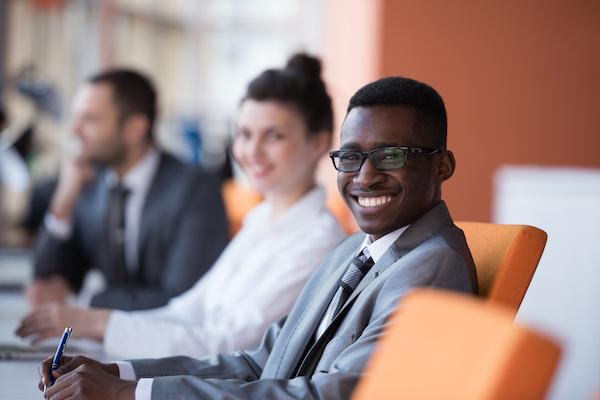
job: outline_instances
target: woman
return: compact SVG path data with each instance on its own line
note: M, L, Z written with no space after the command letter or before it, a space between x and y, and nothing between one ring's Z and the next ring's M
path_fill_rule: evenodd
M183 354L197 357L256 345L268 325L287 314L308 277L323 258L346 235L326 207L324 189L315 183L315 174L319 160L330 148L333 123L331 102L320 76L321 66L317 59L301 54L291 58L285 68L265 71L250 83L241 104L233 148L233 155L247 175L254 189L261 193L265 200L249 213L241 230L228 246L210 271L187 292L171 300L168 305L154 310L130 312L80 308L54 304L39 307L24 319L17 332L21 336L30 336L36 341L60 334L66 325L72 325L74 336L91 338L103 342L105 353L120 357L160 357Z

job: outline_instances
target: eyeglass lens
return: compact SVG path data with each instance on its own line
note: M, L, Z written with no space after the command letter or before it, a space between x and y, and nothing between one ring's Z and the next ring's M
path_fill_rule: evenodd
M406 160L406 150L399 148L380 148L369 153L372 161L374 162L376 168L384 170L391 169L395 169L403 167ZM338 169L348 172L352 171L356 171L360 169L364 161L368 156L361 152L343 151L338 153L334 160Z

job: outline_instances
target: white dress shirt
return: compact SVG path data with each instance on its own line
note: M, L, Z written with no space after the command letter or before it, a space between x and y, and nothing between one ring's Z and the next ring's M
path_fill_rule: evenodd
M139 232L142 212L146 197L160 162L160 155L158 151L152 147L146 153L142 159L122 178L121 183L130 191L126 201L125 212L125 259L128 270L133 271L137 270L138 262L138 246ZM72 221L58 219L53 214L47 213L45 220L45 227L50 234L62 240L66 240L70 238L72 231ZM116 172L109 170L106 175L106 182L107 186L112 188L118 184L118 178Z
M248 214L241 229L212 268L188 291L173 299L165 306L154 310L130 312L112 311L104 336L104 349L109 354L124 358L159 357L182 354L194 357L230 352L236 348L249 348L258 344L267 327L287 314L313 271L324 258L346 235L325 204L325 190L318 186L302 198L275 221L271 221L269 204L262 203ZM136 390L136 399L149 399L152 379L141 379ZM129 363L118 363L122 378L136 379Z

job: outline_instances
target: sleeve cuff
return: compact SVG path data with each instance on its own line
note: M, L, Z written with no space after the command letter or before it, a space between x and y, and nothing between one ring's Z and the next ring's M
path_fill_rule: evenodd
M45 215L44 221L44 225L47 231L53 236L57 238L62 240L66 240L70 238L72 233L72 223L69 221L60 219L55 216L50 212Z
M119 371L119 375L120 379L133 381L136 380L136 376L132 363L124 361L116 361L115 364L117 364Z
M153 379L151 378L143 378L138 381L135 392L135 400L151 400L152 389Z

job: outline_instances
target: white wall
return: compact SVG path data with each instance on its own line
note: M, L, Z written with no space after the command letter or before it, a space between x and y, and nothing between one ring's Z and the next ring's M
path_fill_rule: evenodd
M600 393L600 170L565 168L505 167L496 173L495 188L494 222L534 225L548 232L548 242L542 258L517 316L517 320L553 335L563 343L563 353L560 366L549 395L548 399L591 399Z

